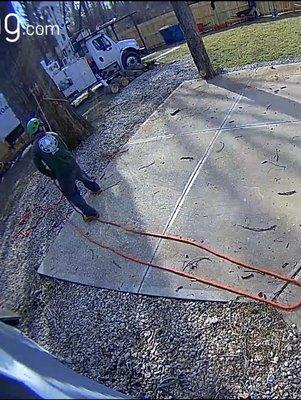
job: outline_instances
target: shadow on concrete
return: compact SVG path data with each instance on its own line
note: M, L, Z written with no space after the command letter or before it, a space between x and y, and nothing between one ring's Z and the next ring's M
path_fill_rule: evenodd
M280 267L284 264L282 261L285 257L290 258L292 253L296 250L296 258L298 255L298 236L297 232L291 229L290 221L281 219L280 231L263 234L255 234L248 231L241 230L239 234L240 242L246 244L251 237L253 240L251 245L243 250L245 260L258 265L264 265L266 262L271 268L275 267L278 272L289 275L294 272L291 269L295 266L290 263L289 271L283 271ZM244 221L228 220L232 224L239 224L252 225L251 217L256 220L256 216L260 216L261 221L266 221L262 224L272 225L278 219L278 215L271 214L272 209L268 205L261 207L259 202L252 195L252 208L247 204L241 203L242 194L240 190L240 185L236 185L226 172L221 169L217 169L215 162L216 156L213 154L206 162L204 166L205 177L217 181L219 190L232 202L240 206L236 211L238 217L246 216ZM244 96L256 103L265 107L271 102L273 109L283 112L297 120L299 116L300 103L274 94L270 94L261 89L247 88L245 84L239 83L228 78L219 77L217 80L211 80L211 84L217 81L218 85L231 92L235 92L238 95L245 91ZM256 152L259 164L253 168L261 168L260 161L266 159L273 159L275 149L272 145L265 148L261 145L264 138L270 141L275 140L296 146L292 142L292 138L287 135L277 135L273 137L273 133L269 132L262 134L260 130L254 128L251 135L244 135L242 140L244 141L246 152L250 145ZM227 161L231 163L227 167L228 172L231 171L238 183L243 175L237 169L237 157L233 154L228 154ZM291 249L283 248L279 263L275 263L274 256L277 261L277 249L273 249L275 254L271 257L271 248L276 246L281 247L274 242L281 242L280 237L282 237L284 242L283 247L287 244L285 237L286 232L291 232L287 238L291 244ZM185 148L184 154L194 154L194 150L197 145L197 138L190 137L183 141L179 144ZM288 164L297 165L297 161L290 157L291 152L283 152L281 155L281 163ZM244 172L244 182L247 188L248 183L253 177L254 169ZM179 226L183 229L178 232L174 226L172 231L176 234L187 236L186 226ZM183 108L188 108L184 93L182 97ZM161 113L161 117L167 121L170 119L170 115L165 115ZM177 104L181 110L181 100L178 95L177 100ZM255 122L258 122L259 115L255 112ZM206 184L200 176L197 181ZM192 193L190 194L195 200L199 197ZM246 100L243 97L236 107ZM199 223L203 228L204 221L200 220ZM263 242L266 242L266 255L264 248ZM193 224L197 221L194 215ZM234 250L235 253L239 252L239 248ZM215 101L215 92L212 95ZM231 130L227 133L231 136ZM241 153L237 155L241 159ZM213 205L211 201L209 208ZM258 235L260 235L260 239L258 242ZM273 242L269 246L269 241ZM222 244L218 241L217 245ZM277 168L275 173L277 176Z
M59 237L50 248L48 253L39 272L46 275L87 285L116 290L128 291L133 293L137 292L145 270L146 266L127 260L109 251L101 249L95 244L90 242L75 232L72 227L66 225L61 232ZM106 220L119 222L119 223L144 229L148 227L150 221L146 221L144 216L136 206L142 202L143 198L138 199L139 193L132 194L135 187L135 179L126 179L131 177L120 173L117 156L110 164L107 169L105 178L101 182L104 188L116 185L97 196L88 195L87 202L99 211L102 218ZM126 233L120 229L106 225L101 224L97 221L87 225L83 223L80 216L74 215L71 220L87 232L90 238L96 240L104 245L149 262L152 257L155 245L157 240L142 236ZM143 194L139 195L147 197L147 193Z

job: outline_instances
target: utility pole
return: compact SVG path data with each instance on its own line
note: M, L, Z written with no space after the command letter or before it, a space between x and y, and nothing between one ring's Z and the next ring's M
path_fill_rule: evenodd
M195 64L199 72L200 76L204 79L208 79L212 78L216 74L212 66L206 50L202 39L199 32L194 18L191 10L189 6L187 1L171 1L174 11L187 41L187 44Z

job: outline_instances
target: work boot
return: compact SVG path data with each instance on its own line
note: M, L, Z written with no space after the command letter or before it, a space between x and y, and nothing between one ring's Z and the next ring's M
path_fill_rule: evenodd
M97 195L101 193L102 191L102 190L100 186L97 182L93 181L91 182L89 182L89 187L86 183L86 187L88 187L88 188L93 195Z
M95 195L99 195L102 191L102 190L100 187L99 190L95 191L91 191L91 194Z
M84 221L88 223L93 221L99 219L99 214L97 213L98 214L90 215L89 216L83 215L83 217Z

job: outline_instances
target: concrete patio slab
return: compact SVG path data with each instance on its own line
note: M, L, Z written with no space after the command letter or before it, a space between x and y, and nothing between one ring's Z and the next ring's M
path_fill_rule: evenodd
M101 211L104 219L157 232L169 232L199 240L222 252L254 265L260 266L290 276L298 272L300 256L301 202L300 198L301 96L301 64L260 68L254 71L242 71L216 77L208 83L197 80L182 83L141 127L128 144L127 151L117 156L107 168L103 187L117 184L97 197L88 196L88 201ZM42 274L94 286L137 293L173 297L225 301L235 298L231 293L181 278L176 275L129 262L82 239L66 224L39 269ZM279 294L293 301L301 295L300 291L289 292L283 283L225 262L188 246L127 234L115 228L95 223L84 225L78 215L72 215L71 219L101 242L143 259L189 271L203 277L234 285L271 298Z
M296 140L296 125L291 124L283 131L282 126L256 128L222 132L213 147L209 158L194 183L182 207L169 232L201 241L219 251L257 266L263 266L272 271L287 275L292 275L300 257L300 227L301 217L299 188L301 183L300 174L300 154ZM189 261L205 257L209 257L192 264L185 269L208 279L212 279L244 289L254 289L257 294L261 292L269 297L273 297L284 284L271 278L265 278L261 275L219 260L199 250L163 240L153 260L158 264L173 265L182 270ZM167 288L161 285L162 275L170 274L150 268L141 288L142 293L148 293L181 297L184 290L194 298L204 298L213 300L218 297L226 299L223 292L188 281L175 275L169 278L173 283ZM265 228L276 227L264 232L253 231L246 228ZM293 190L298 192L288 196L278 194Z

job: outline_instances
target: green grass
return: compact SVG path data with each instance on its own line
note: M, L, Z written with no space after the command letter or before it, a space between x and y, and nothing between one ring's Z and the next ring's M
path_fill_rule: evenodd
M265 23L261 23L244 26L206 36L203 39L206 48L214 68L226 68L242 66L256 62L264 62L286 58L290 56L297 57L301 57L301 17L294 17ZM179 59L189 54L188 45L184 44L177 50L160 59L159 62L164 63L168 63Z

